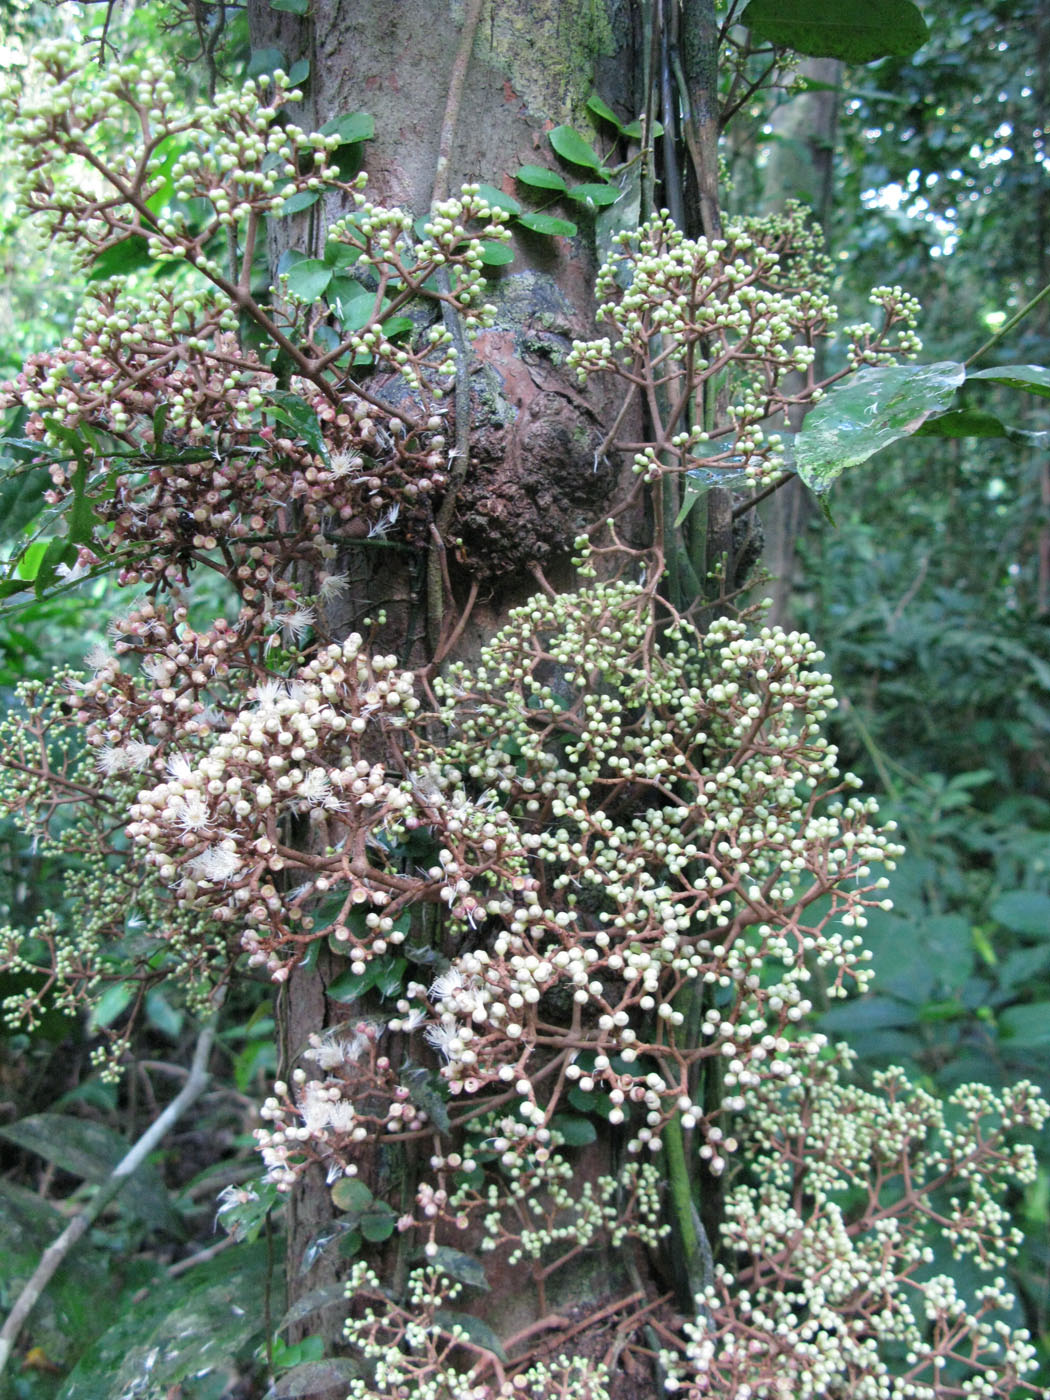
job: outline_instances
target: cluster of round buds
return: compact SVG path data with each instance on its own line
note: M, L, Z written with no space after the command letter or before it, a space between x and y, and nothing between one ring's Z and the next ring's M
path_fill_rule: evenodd
M931 1271L936 1260L967 1255L978 1272L996 1276L1017 1243L1001 1200L1007 1191L1034 1180L1037 1166L1031 1148L1006 1145L1005 1135L1021 1126L1039 1131L1050 1111L1034 1086L1023 1082L997 1093L983 1085L965 1085L945 1104L910 1083L899 1069L880 1075L871 1094L841 1082L833 1063L814 1066L805 1089L756 1095L749 1128L749 1146L761 1189L738 1183L727 1196L724 1239L739 1261L737 1268L719 1267L695 1322L687 1325L684 1352L665 1357L680 1395L773 1394L785 1380L792 1395L821 1395L842 1384L852 1393L900 1395L893 1357L904 1359L913 1392L937 1400L963 1393L995 1398L1035 1392L1023 1379L1038 1367L1029 1333L1008 1319L1015 1303L998 1276L964 1296L951 1278ZM858 1206L856 1181L882 1183ZM950 1214L939 1203L947 1179L954 1194Z
M854 324L846 328L848 339L848 362L852 367L890 365L901 359L914 359L922 350L922 342L915 330L922 307L917 299L904 291L900 286L880 286L873 288L868 301L883 312L882 324L877 327L871 323Z
M801 208L793 205L783 215L730 221L722 238L688 240L665 213L616 238L617 246L598 277L599 317L611 327L609 336L575 343L569 359L583 383L595 371L619 375L651 404L667 401L668 407L653 427L650 444L635 449L634 470L651 482L668 473L690 474L701 489L743 481L755 487L773 481L785 468L781 439L764 433L761 423L801 401L815 401L821 390L811 377L818 343L828 335L837 314L825 291L831 269ZM897 289L879 288L872 297L886 312L882 328L856 327L850 363L883 363L914 354L919 345L912 330L917 305ZM715 378L727 383L729 399L724 419L709 432L687 426L702 385ZM801 391L788 375L808 379Z
M46 212L52 231L90 258L130 236L145 236L152 256L184 258L210 276L224 271L206 250L210 240L228 226L279 211L290 196L342 184L337 169L324 163L342 138L303 130L277 120L281 108L302 98L283 73L247 80L239 90L225 91L186 114L176 103L168 65L158 59L101 70L66 40L43 43L34 55L34 82L7 88L3 104L11 139L24 154L21 194L28 208ZM170 171L163 170L168 136L179 135L182 150ZM107 181L100 191L98 173Z
M383 1028L373 1022L358 1022L344 1034L338 1031L312 1036L303 1057L320 1069L324 1078L310 1078L304 1068L294 1070L291 1085L278 1080L259 1113L272 1126L255 1130L256 1143L265 1164L267 1178L286 1193L311 1163L320 1162L327 1168L329 1183L340 1176L357 1174L354 1157L360 1153L361 1144L381 1134L420 1133L427 1127L427 1114L410 1100L409 1090L399 1081L388 1057L378 1054L377 1045Z

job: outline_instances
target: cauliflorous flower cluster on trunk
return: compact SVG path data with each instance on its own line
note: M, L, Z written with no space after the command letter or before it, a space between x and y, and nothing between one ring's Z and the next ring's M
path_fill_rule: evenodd
M475 186L437 207L421 230L405 212L372 206L334 158L352 125L308 136L286 120L293 93L281 77L179 114L164 71L118 68L87 83L68 44L44 50L42 82L12 110L12 135L26 153L25 200L93 260L139 245L176 275L150 292L119 279L97 283L67 346L31 360L2 401L23 411L22 446L51 477L47 501L67 518L41 586L74 567L113 568L134 599L82 673L21 689L19 710L0 723L0 801L46 853L71 863L67 908L0 935L0 962L41 979L4 1005L9 1020L32 1023L47 999L90 1005L105 986L183 978L201 1007L217 982L253 974L279 983L323 954L344 960L327 995L347 1016L310 1039L264 1103L257 1138L270 1191L289 1192L312 1166L322 1167L360 1261L349 1278L347 1338L363 1362L354 1400L606 1400L622 1358L658 1369L669 1393L747 1400L847 1395L863 1400L939 1400L1016 1395L1033 1365L1030 1338L1012 1323L1003 1274L1015 1245L1002 1196L1034 1175L1033 1155L1012 1136L1045 1123L1047 1107L1024 1083L1000 1095L966 1085L944 1106L892 1070L867 1092L850 1082L848 1059L811 1028L813 1005L866 988L865 918L882 906L899 847L821 732L835 697L811 638L727 614L702 627L659 594L678 486L705 474L766 483L783 467L783 444L761 425L773 414L819 397L813 349L832 321L818 253L801 217L737 223L719 241L685 240L663 216L622 237L597 286L610 338L576 344L576 369L620 377L629 397L604 446L628 451L659 508L652 551L627 551L606 578L582 555L578 592L542 592L513 611L470 663L414 667L379 644L381 617L338 626L355 551L430 541L453 469L446 395L457 364L450 313L472 330L490 323L483 265L506 231ZM265 296L253 293L255 252L270 219L326 197L343 201L320 258L291 260ZM532 1284L542 1320L509 1340L454 1304L492 1268ZM882 326L854 328L852 365L915 352L912 299L881 288ZM608 1266L608 1300L584 1315L557 1312L560 1281L587 1256ZM397 1204L374 1197L364 1166L382 1143L405 1154ZM452 581L436 569L443 659L464 633ZM931 1266L947 1245L990 1280L969 1294ZM632 444L621 435L634 396L649 409L650 438ZM729 387L720 423L697 411L719 381Z

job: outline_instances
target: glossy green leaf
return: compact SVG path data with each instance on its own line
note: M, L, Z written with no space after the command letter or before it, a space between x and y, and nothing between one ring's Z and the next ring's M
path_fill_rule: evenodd
M351 332L364 329L372 319L376 306L376 294L363 289L359 283L348 278L333 278L326 293L326 298L336 315L344 331Z
M147 240L139 235L131 235L119 242L105 249L92 260L87 279L92 282L126 275L153 265L155 260L150 252Z
M479 1260L472 1255L466 1254L447 1246L438 1246L436 1253L428 1257L428 1262L456 1280L485 1291L489 1291L489 1284L483 1268Z
M596 170L600 169L602 165L601 159L590 144L576 131L569 125L560 125L548 133L550 144L559 156L569 162Z
M101 1123L57 1113L44 1113L24 1118L0 1128L0 1136L40 1156L64 1170L94 1184L106 1181L128 1150L129 1145L116 1133ZM130 1177L117 1196L118 1203L131 1214L151 1225L178 1236L183 1234L182 1220L172 1205L157 1171L150 1163L144 1163Z
M361 256L361 249L334 238L329 238L326 243L323 261L337 272L355 264Z
M751 0L737 19L759 38L808 56L837 58L849 63L865 63L888 56L906 57L926 42L929 31L920 11L910 0L867 0L862 4L849 4L839 0Z
M286 275L286 284L289 295L308 305L317 301L324 294L333 275L332 268L320 259L304 259L290 268Z
M270 1306L280 1309L281 1273L273 1270L265 1242L235 1246L216 1258L203 1262L177 1279L158 1283L87 1350L61 1387L55 1400L118 1400L125 1396L157 1397L179 1392L183 1382L214 1374L232 1386L240 1361L246 1360L261 1337L266 1313L265 1295L268 1288Z
M988 380L1043 397L1050 397L1050 368L1043 366L1026 364L1001 366L968 372L968 380Z
M515 178L522 183L537 188L554 191L565 191L567 187L567 181L557 172L544 167L533 165L524 165L515 170Z
M524 227L534 232L551 236L557 235L574 236L577 232L577 225L569 221L540 213L527 213L519 216L517 222Z
M493 1353L501 1361L507 1360L502 1344L494 1331L487 1323L469 1314L440 1308L434 1315L434 1322L447 1333L457 1331L463 1334L475 1345Z
M1007 430L1001 421L993 414L978 410L964 409L951 411L928 419L917 431L915 436L954 438L987 437L1007 437Z
M830 390L818 405L811 410L795 440L796 463L799 476L814 492L823 493L841 473L862 463L888 445L912 434L932 415L947 408L966 375L963 365L949 361L917 366L868 367Z

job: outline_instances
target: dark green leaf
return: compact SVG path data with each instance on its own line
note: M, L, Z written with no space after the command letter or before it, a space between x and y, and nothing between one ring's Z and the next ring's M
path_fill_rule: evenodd
M738 20L760 38L808 56L837 58L849 63L865 63L888 56L906 57L926 42L929 30L916 5L907 0L866 0L863 5L845 4L840 0L751 0Z
M299 86L305 82L309 76L310 70L310 61L304 58L297 61L292 67L288 74L289 81L292 86Z
M558 173L547 168L529 164L519 167L515 174L515 178L521 182L532 187L556 191L564 191L567 187L565 179Z
M377 1202L375 1206L364 1212L358 1217L358 1227L363 1237L371 1243L378 1243L390 1238L394 1232L397 1218L391 1207L384 1202Z
M150 266L154 261L146 239L138 235L131 235L118 243L104 250L93 259L88 277L89 281L103 280L118 276L125 276L132 272Z
M117 1134L100 1123L53 1113L43 1113L19 1120L0 1129L0 1135L65 1170L91 1183L105 1182L128 1151L128 1144ZM155 1168L147 1162L135 1170L117 1197L118 1202L139 1219L178 1236L183 1234L182 1222L174 1208Z
M429 1257L429 1262L452 1278L485 1291L489 1291L489 1285L483 1267L478 1259L447 1246L439 1246L434 1255Z
M306 15L309 9L309 0L270 0L270 9L277 11L281 11L293 13L299 15Z
M326 298L339 320L344 330L349 332L363 330L372 319L376 306L376 294L362 289L361 284L348 278L333 278L326 294Z
M577 232L577 226L572 222L541 213L528 213L518 216L518 223L531 231L545 235L557 235L574 236Z
M837 1004L821 1016L819 1023L822 1030L838 1033L873 1030L888 1027L905 1027L915 1024L918 1010L914 1005L883 996L874 995L859 998L843 1004Z
M569 162L596 170L601 169L602 161L592 147L581 135L568 125L560 125L547 134L551 145L558 155Z
M354 1359L337 1357L303 1362L289 1370L279 1377L265 1394L264 1400L296 1400L300 1397L308 1397L339 1392L346 1394L352 1382L361 1380L361 1368ZM342 1302L346 1304L345 1289Z
M555 1115L550 1122L551 1129L559 1135L567 1146L572 1147L584 1146L595 1141L597 1136L596 1127L590 1119L571 1115Z
M295 214L313 206L321 197L319 191L304 190L287 197L284 201L279 212L280 217ZM300 266L308 260L304 259Z
M1009 365L968 372L968 380L989 380L1044 397L1050 397L1050 368L1036 365Z
M317 414L311 406L298 396L287 391L273 390L270 395L267 407L272 416L291 427L311 451L324 454L326 450L323 436Z
M375 127L373 116L365 112L353 112L334 117L319 128L323 135L338 135L344 145L355 144L374 137Z
M917 430L915 436L931 436L951 438L984 437L1007 437L1007 429L995 415L977 410L965 409L953 411L930 418Z
M866 368L830 390L822 401L809 413L795 440L796 462L799 476L814 492L823 493L842 472L863 462L886 446L913 433L932 415L947 408L966 374L963 365L954 362L939 362L927 365Z
M434 1315L434 1322L448 1334L454 1329L464 1334L474 1344L496 1355L499 1360L506 1362L507 1358L499 1339L491 1327L480 1319L468 1314L440 1308Z
M362 254L360 249L337 239L329 238L326 243L323 261L337 272L356 263Z
M366 966L364 973L358 974L350 972L343 973L327 986L326 991L327 996L334 1000L345 1002L355 1001L374 985L378 970L376 964L378 960L374 960Z
M424 1068L409 1063L404 1066L400 1074L401 1083L409 1090L409 1098L414 1104L425 1112L439 1133L448 1134L452 1129L446 1105L437 1086L441 1083L439 1076Z

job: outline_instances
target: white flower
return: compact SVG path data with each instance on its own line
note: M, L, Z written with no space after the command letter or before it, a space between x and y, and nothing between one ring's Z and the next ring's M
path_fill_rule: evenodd
M93 671L97 671L106 665L112 658L110 651L103 643L97 643L89 649L84 658L85 664Z
M194 879L215 882L224 882L236 873L243 865L241 857L225 846L210 846L187 863L186 869Z
M318 589L318 598L323 602L328 603L345 594L349 587L349 578L344 574L321 574Z
M189 832L206 831L210 824L210 814L203 798L198 792L190 791L184 798L175 800L169 811L173 810L173 820L183 830Z
M314 608L308 605L301 605L286 613L276 614L273 620L279 624L282 632L287 640L297 645L301 643L308 629L316 623L316 612Z
M373 524L369 531L368 538L380 538L386 535L399 518L400 505L395 503Z
M166 767L169 775L175 781L185 783L192 783L194 779L194 769L189 759L184 755L178 752L174 752L169 756Z
M430 1025L425 1033L425 1037L435 1050L443 1056L446 1061L451 1060L456 1052L460 1048L459 1039L460 1029L452 1016L444 1016L440 1025Z
M326 771L318 766L308 770L297 787L297 791L304 805L311 807L321 806L329 810L340 810L344 804L333 794L330 779Z

